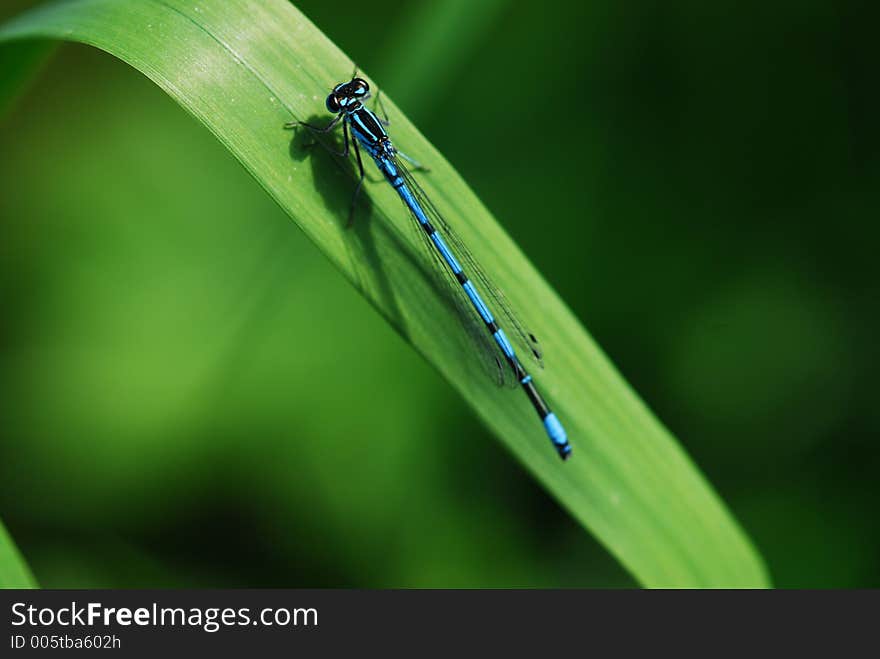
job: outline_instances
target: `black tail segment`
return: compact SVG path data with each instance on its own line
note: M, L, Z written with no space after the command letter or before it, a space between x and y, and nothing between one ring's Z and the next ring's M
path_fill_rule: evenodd
M517 378L540 418L553 445L560 457L565 461L571 456L572 448L567 439L567 434L555 414L550 409L535 387L531 376L527 374L517 360L513 365Z

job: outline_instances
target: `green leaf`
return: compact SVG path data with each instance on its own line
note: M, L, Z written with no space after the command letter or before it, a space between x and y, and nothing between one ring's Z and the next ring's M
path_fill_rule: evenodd
M36 588L36 582L28 567L21 556L1 521L0 524L0 588L6 589L11 588Z
M281 0L77 0L40 7L0 29L0 40L47 38L85 42L113 54L145 74L207 127L374 306L464 397L485 422L558 501L608 548L643 585L654 587L761 587L769 581L753 546L683 450L631 390L577 320L448 163L388 100L395 143L433 170L420 181L515 308L523 311L547 353L546 367L534 375L568 429L575 451L570 462L560 462L522 393L495 388L466 357L466 341L458 319L434 285L433 264L425 259L408 215L389 185L368 185L368 209L361 207L357 227L346 231L345 222L353 181L322 149L309 150L281 124L292 119L327 122L322 102L330 86L350 74L353 62L291 5Z

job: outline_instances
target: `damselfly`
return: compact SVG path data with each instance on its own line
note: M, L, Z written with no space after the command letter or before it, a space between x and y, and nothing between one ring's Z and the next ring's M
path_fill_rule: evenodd
M338 155L348 157L352 145L358 167L359 177L349 216L349 225L352 221L355 203L365 177L360 147L367 151L384 177L397 192L414 219L431 250L442 260L444 269L454 280L459 291L463 292L502 354L515 383L522 387L541 420L554 448L563 459L568 459L572 450L562 425L537 390L534 383L517 356L514 347L478 290L478 286L484 288L510 327L539 362L540 356L535 337L527 332L505 304L503 295L493 286L418 184L402 160L418 165L411 159L395 149L385 129L388 124L387 117L381 119L363 103L370 97L369 84L355 73L350 81L337 84L326 98L326 109L335 115L327 126L318 127L302 122L290 122L286 127L304 126L313 131L326 134L342 123L344 140L344 150Z

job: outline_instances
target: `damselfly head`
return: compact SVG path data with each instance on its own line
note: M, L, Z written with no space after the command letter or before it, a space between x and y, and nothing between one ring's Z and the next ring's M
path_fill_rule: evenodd
M366 97L369 92L369 84L364 80L360 78L353 78L352 80L335 86L326 99L326 106L329 111L335 114L343 110L348 106L353 104L357 101Z
M369 91L369 84L364 79L358 78L353 78L347 85L348 91L354 98L361 98L367 95Z

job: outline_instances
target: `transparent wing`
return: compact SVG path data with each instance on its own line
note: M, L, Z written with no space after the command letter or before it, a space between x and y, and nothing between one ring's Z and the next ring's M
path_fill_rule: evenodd
M395 163L409 188L432 222L450 246L466 273L474 282L478 290L485 298L499 324L509 336L520 355L527 354L539 367L543 367L542 353L538 340L514 312L502 291L495 286L464 243L441 215L405 165L397 158ZM418 224L417 219L413 218L417 230L440 270L447 287L454 288L456 304L467 319L465 326L470 334L476 333L479 338L481 352L488 349L504 374L503 381L496 380L500 385L517 386L511 369L500 358L500 350L491 338L463 290L440 257L430 240Z
M477 315L463 289L450 274L447 267L415 217L404 203L412 218L411 227L418 236L417 240L433 266L430 270L433 276L436 288L447 301L452 301L456 315L464 330L469 352L468 358L476 360L482 372L497 386L511 386L515 384L512 371L503 359L500 351L488 333L482 321Z

